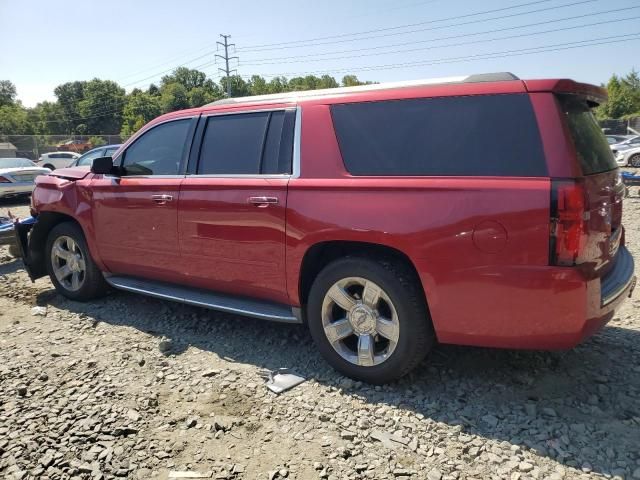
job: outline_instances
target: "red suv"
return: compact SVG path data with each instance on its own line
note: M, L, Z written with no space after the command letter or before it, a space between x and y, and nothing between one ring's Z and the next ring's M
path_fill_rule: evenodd
M222 100L200 108L170 113L150 122L110 158L97 159L91 169L63 169L38 178L33 197L33 217L16 225L24 261L33 280L48 273L58 292L74 300L91 300L111 287L269 320L307 324L324 358L341 373L372 383L386 382L406 374L424 358L435 342L496 347L548 349L571 348L604 325L635 286L633 259L625 247L622 214L623 185L605 137L589 110L607 97L604 89L567 80L520 80L510 74L491 74L449 79L373 85Z

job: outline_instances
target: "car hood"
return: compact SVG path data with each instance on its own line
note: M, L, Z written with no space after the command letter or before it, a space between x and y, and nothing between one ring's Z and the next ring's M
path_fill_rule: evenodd
M76 167L57 169L52 172L51 175L54 176L67 179L76 180L82 179L89 175L91 172L89 168L85 166Z
M49 169L36 166L31 167L0 168L0 175L5 174L13 174L25 172L42 174L46 174L51 173Z

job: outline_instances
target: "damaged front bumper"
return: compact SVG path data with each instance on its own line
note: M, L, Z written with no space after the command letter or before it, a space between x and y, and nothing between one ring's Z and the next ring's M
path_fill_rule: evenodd
M11 243L16 244L21 258L22 258L25 268L32 281L35 279L32 271L29 250L29 233L38 220L34 217L29 217L27 218L13 222L11 231L13 239Z

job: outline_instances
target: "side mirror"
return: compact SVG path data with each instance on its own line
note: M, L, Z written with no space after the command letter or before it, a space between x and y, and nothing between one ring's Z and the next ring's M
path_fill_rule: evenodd
M97 174L114 174L113 158L109 156L110 157L98 157L93 160L91 168L91 172Z

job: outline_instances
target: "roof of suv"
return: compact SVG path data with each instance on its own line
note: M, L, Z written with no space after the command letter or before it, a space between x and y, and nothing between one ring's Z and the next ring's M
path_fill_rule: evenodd
M608 94L604 88L576 82L569 79L522 80L510 72L477 74L464 76L372 84L350 87L288 92L264 95L227 98L199 107L167 113L151 121L140 132L169 119L202 114L220 113L274 107L287 107L305 104L325 104L393 100L424 97L508 94L535 92L546 92L576 94L583 96L594 105L605 102Z
M510 72L500 72L465 76L445 77L405 81L377 83L348 87L342 87L301 91L295 91L253 96L226 98L211 103L204 106L231 105L254 103L269 103L299 101L305 99L342 95L353 93L366 92L432 85L506 81L520 80Z
M549 91L557 93L574 93L582 95L596 103L601 103L606 100L607 94L603 88L566 79L522 80L510 72L499 72L450 77L370 84L360 86L286 92L263 95L228 98L222 99L199 108L206 110L220 108L227 108L266 104L287 103L297 103L339 98L343 99L353 94L365 101L380 98L391 92L402 92L402 97L422 87L444 87L450 89L452 95L480 93L494 93L537 92Z

